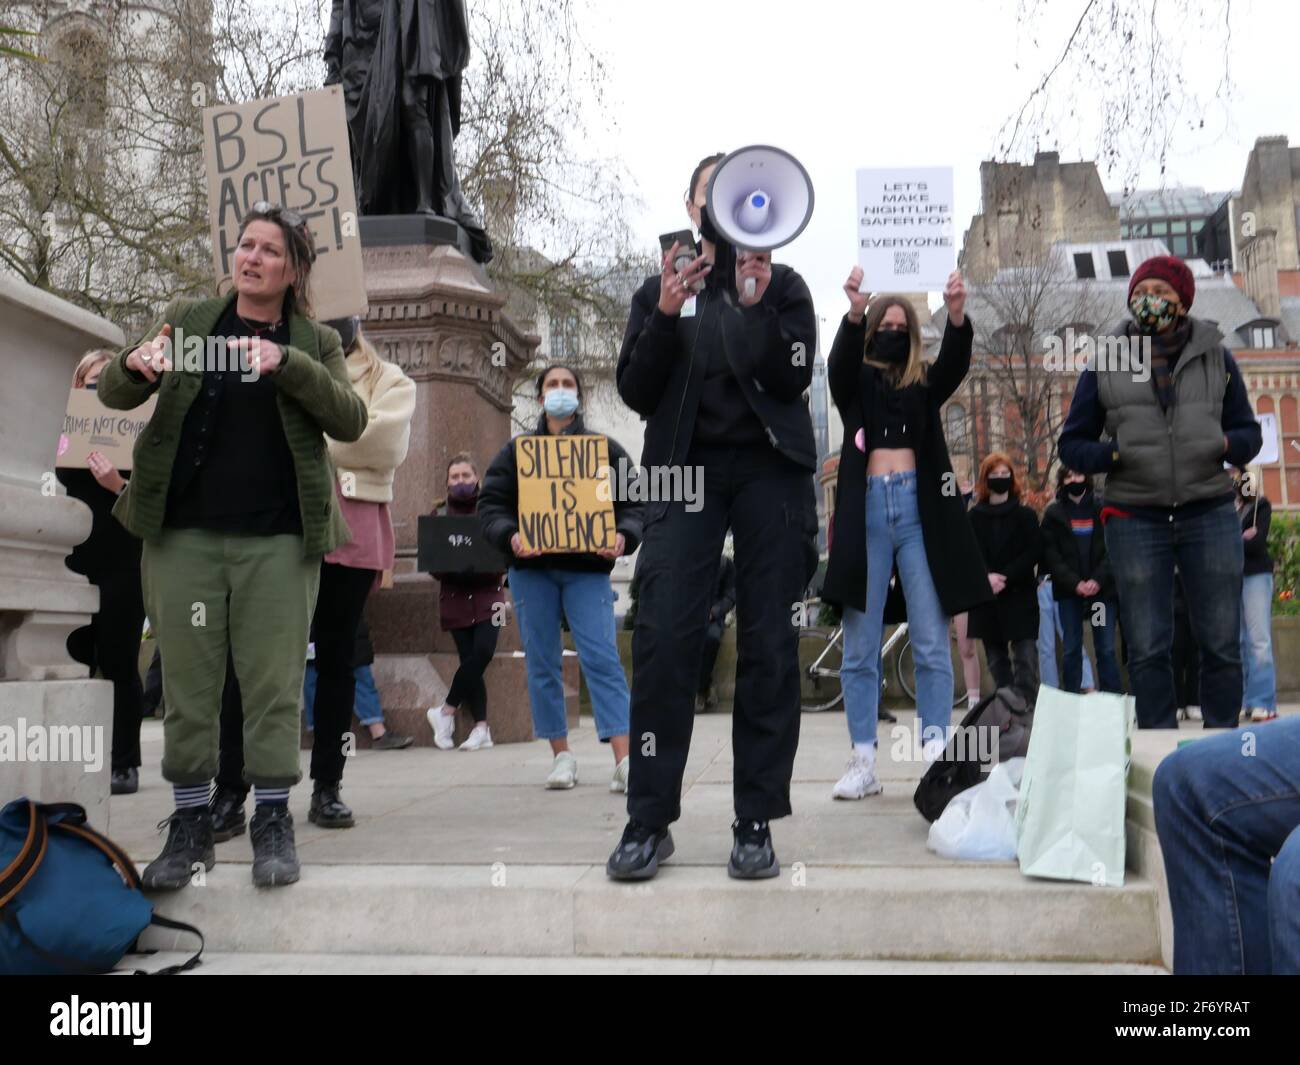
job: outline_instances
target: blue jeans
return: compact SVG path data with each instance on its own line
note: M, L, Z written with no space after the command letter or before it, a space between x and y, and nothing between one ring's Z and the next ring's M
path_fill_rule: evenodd
M909 472L868 477L866 500L867 576L865 612L846 606L843 612L844 644L841 681L852 743L875 743L881 687L881 651L885 606L892 573L896 565L907 605L908 631L915 667L918 710L924 742L952 723L953 677L948 618L944 613L928 564L917 505L916 473Z
M1056 658L1056 639L1063 636L1063 628L1059 608L1053 596L1052 583L1049 578L1040 582L1038 589L1038 596L1040 623L1038 643L1040 682L1048 687L1061 688ZM1090 659L1083 653L1081 661L1081 684L1084 689L1096 688Z
M363 665L354 668L355 692L354 711L360 723L366 726L383 722L383 714L379 696L370 666ZM317 675L314 662L309 661L306 665L304 677L304 705L307 727L310 732L314 727L314 717L313 713Z
M1154 815L1167 875L1174 930L1174 973L1179 974L1300 974L1300 718L1291 718L1199 740L1175 751L1158 766L1153 785Z
M1083 664L1088 661L1083 646L1083 629L1085 625L1091 626L1101 690L1116 693L1123 692L1116 652L1116 636L1118 603L1096 597L1088 599L1074 597L1057 601L1056 606L1062 629L1063 649L1062 690L1077 693L1084 687L1092 687L1091 678L1084 678Z
M1176 565L1187 593L1191 631L1200 649L1200 697L1205 727L1235 727L1241 709L1242 681L1240 642L1243 554L1239 520L1231 500L1199 513L1167 520L1111 517L1105 524L1106 547L1119 594L1122 624L1129 656L1129 677L1135 698L1138 723L1143 728L1177 728L1176 702L1172 656L1174 613L1174 573Z
M1243 577L1242 606L1241 651L1244 676L1244 706L1249 709L1262 708L1272 711L1276 710L1276 688L1271 636L1274 578L1272 572Z
M528 687L535 738L556 739L568 736L562 673L561 612L568 622L591 698L597 733L602 741L629 733L629 690L617 648L613 608L614 596L608 573L510 567L509 582L524 649Z

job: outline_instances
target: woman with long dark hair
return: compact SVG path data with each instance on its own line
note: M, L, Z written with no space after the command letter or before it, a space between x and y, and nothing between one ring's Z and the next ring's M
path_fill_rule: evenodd
M997 451L987 456L981 464L976 487L976 504L971 511L971 521L995 599L971 611L969 626L970 637L982 639L989 668L997 687L1014 686L1031 705L1035 701L1039 684L1037 641L1039 626L1036 568L1042 555L1042 538L1036 512L1021 502L1021 489L1013 464L1007 455Z
M123 350L103 369L98 396L109 408L132 409L157 393L155 412L135 444L133 477L113 511L128 531L143 539L142 575L145 603L162 652L165 701L163 776L173 785L175 805L164 850L142 873L147 890L172 890L187 885L196 865L214 865L213 828L207 805L217 766L219 712L229 649L243 696L245 776L255 789L256 810L251 826L254 883L261 887L292 883L300 876L287 794L299 778L299 711L309 630L324 556L350 539L335 497L334 474L326 452L326 436L345 442L359 438L367 423L366 407L349 383L339 335L311 318L310 275L316 249L304 218L272 204L258 202L243 218L233 259L232 292L214 299L174 301L138 346ZM172 343L183 338L184 361L173 359Z
M828 385L844 423L833 540L822 597L843 607L845 646L841 673L852 751L848 766L831 793L838 799L859 799L882 791L876 770L877 721L880 696L880 651L885 622L907 619L916 672L918 715L924 757L932 760L943 751L951 718L953 682L948 620L990 598L985 573L947 450L940 409L965 378L970 362L974 329L964 312L966 291L959 273L951 274L944 292L947 320L936 361L926 363L917 312L905 297L860 293L864 271L855 266L843 288L851 306L839 328L828 361ZM891 577L896 570L899 580L891 592Z

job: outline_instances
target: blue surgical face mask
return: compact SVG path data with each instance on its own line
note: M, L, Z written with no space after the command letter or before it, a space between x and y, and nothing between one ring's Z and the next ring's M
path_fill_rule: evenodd
M555 388L546 393L543 402L544 409L547 414L557 418L567 417L578 411L579 403L577 390L562 388Z

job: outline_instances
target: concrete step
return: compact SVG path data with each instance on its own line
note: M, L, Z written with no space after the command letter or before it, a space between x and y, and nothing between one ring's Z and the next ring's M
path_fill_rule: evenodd
M1165 975L1163 967L1131 964L1011 962L922 962L873 959L863 960L762 960L715 958L497 957L391 954L382 955L205 953L202 964L191 972L197 975L637 975L900 975ZM188 954L166 952L147 957L131 956L123 965L153 970L184 961Z
M247 862L221 861L200 885L156 898L159 913L200 927L212 952L222 954L575 958L818 959L1159 964L1155 892L1147 881L1133 878L1120 889L1025 879L1014 865L789 865L774 881L732 882L719 865L668 864L654 881L640 885L612 884L601 867L588 864L307 864L298 885L266 892L252 887ZM151 945L184 949L189 941L153 933Z

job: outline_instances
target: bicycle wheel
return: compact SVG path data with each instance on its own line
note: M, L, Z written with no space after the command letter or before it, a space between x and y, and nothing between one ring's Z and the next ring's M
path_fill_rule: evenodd
M842 662L842 650L836 637L839 630L802 629L800 633L799 650L800 672L800 703L802 712L822 712L836 709L842 704L843 696L839 673Z
M901 688L915 704L916 696L915 666L909 637L903 644L895 657L895 668ZM964 692L954 691L951 707L955 708L963 703L966 697Z

